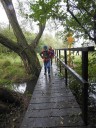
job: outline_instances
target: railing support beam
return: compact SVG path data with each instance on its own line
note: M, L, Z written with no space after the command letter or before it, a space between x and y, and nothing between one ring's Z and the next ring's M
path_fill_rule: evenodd
M83 97L83 111L82 109L83 113L83 118L86 125L88 124L88 83L85 84L84 85L82 89ZM82 78L84 79L88 82L88 51L82 51Z
M65 67L65 84L67 87L68 81L67 69ZM67 51L65 49L64 53L65 57L65 63L67 66Z

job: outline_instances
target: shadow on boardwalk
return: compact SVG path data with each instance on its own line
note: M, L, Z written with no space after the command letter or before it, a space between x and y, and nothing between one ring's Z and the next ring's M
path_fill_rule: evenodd
M51 78L50 78L46 75L45 77L44 75L44 71L42 67L41 73L38 80L33 93L32 98L30 102L29 106L26 113L20 128L45 128L49 127L54 128L64 127L69 128L67 127L74 128L85 128L83 121L80 115L81 113L81 111L74 97L69 88L66 88L65 84L64 79L59 78L58 74L58 70L56 65L54 64L51 70Z

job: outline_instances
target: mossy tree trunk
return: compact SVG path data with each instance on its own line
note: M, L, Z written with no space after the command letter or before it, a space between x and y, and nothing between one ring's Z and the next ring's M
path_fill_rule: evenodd
M29 45L21 29L17 20L16 14L14 8L12 1L13 0L1 0L1 2L4 8L10 23L13 29L13 31L16 37L17 41L18 42L13 42L13 41L5 37L1 34L0 35L0 43L9 48L18 54L22 59L24 63L25 68L28 74L31 74L35 76L38 76L40 72L40 65L37 55L35 51L35 49L38 44L39 40L41 37L45 28L45 24L39 24L39 31L37 35L30 46Z
M35 51L32 47L28 46L23 49L21 48L23 47L18 47L20 46L13 41L4 36L5 35L0 34L0 43L1 41L3 45L12 50L20 56L24 64L26 71L28 74L32 74L32 76L38 77L38 76L40 72L40 67L41 69L40 65L37 55Z
M34 76L38 76L40 72L40 65L36 52L34 51L35 50L29 47L26 48L26 49L21 52L20 53L20 57L21 57L25 67L28 74L32 74Z

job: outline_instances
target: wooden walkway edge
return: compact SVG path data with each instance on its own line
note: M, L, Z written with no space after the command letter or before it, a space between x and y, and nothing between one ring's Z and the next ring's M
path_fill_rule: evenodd
M29 105L22 123L20 128L41 128L57 128L61 127L72 128L85 128L83 121L80 115L81 113L79 106L76 101L75 98L68 87L67 89L65 85L64 79L61 79L58 75L58 70L56 65L54 63L51 69L51 78L49 78L47 74L45 77L44 72L44 68L42 68L39 78L36 85L33 93L32 98Z

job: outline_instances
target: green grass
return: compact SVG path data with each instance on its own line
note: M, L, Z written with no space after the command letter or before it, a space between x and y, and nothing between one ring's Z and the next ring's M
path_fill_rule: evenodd
M3 54L0 55L0 85L10 84L16 82L20 82L26 79L26 78L30 78L29 77L26 72L24 68L23 64L20 58L17 54L13 53L11 54L7 54L7 55L3 53Z

